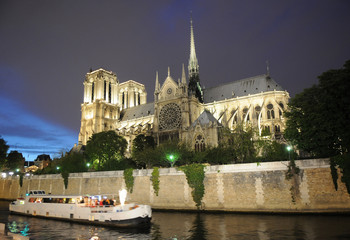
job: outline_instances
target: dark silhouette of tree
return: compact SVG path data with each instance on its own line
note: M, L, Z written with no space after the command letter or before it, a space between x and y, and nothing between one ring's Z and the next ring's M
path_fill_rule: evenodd
M348 95L350 91L350 60L345 63L343 68L335 70L330 70L319 76L319 84L305 90L301 93L296 95L289 103L289 110L284 114L287 118L285 136L288 139L299 148L307 151L318 157L328 157L340 154L348 153L350 149L350 126L349 122L350 116L350 98Z
M2 138L0 138L0 169L4 167L5 167L6 161L7 152L9 148L9 146L8 146L6 141Z

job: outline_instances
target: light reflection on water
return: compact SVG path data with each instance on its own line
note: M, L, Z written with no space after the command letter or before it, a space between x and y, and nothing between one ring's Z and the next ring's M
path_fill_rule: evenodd
M95 235L99 236L101 240L112 239L151 239L155 240L168 239L186 240L205 239L211 240L222 239L259 239L261 240L270 239L350 239L350 216L328 216L306 215L290 215L286 216L276 215L232 214L205 214L170 212L153 212L152 229L140 231L122 231L118 229L72 223L61 221L40 219L39 218L11 215L4 209L8 207L8 202L0 202L0 222L7 223L11 223L14 221L19 224L28 224L29 228L29 235L31 240L63 239L86 240Z

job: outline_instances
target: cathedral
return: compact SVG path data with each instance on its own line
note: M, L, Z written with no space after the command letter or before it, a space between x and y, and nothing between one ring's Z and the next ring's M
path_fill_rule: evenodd
M121 83L114 72L100 69L87 73L84 82L84 101L81 105L81 126L79 136L79 146L85 145L93 133L112 130L125 137L129 144L128 149L129 151L133 140L139 134L153 136L157 144L170 140L176 139L186 143L197 151L202 151L208 146L217 146L220 136L219 131L224 127L232 130L239 124L245 126L249 125L257 129L259 134L266 133L270 134L273 139L280 139L285 128L285 120L283 116L290 94L280 86L275 80L271 78L268 71L264 74L223 84L209 88L202 89L199 76L199 64L196 56L193 26L191 18L190 37L190 52L187 75L183 64L181 78L177 81L172 78L169 67L167 76L163 82L156 73L155 81L154 102L147 103L147 93L144 84L131 80Z

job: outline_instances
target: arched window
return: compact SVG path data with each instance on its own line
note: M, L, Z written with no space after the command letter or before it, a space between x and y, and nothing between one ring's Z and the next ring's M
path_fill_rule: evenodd
M275 125L275 132L278 133L280 132L280 126L279 125Z
M111 83L109 83L109 92L108 99L109 97L108 102L111 103L111 91L112 93L111 88Z
M107 83L105 79L104 82L104 100L108 100L106 99L107 91Z
M92 89L91 100L93 103L94 99L94 83L92 83Z
M256 106L255 108L256 116L257 121L259 119L259 115L261 111L261 107L260 106Z
M204 139L202 135L198 135L196 138L195 147L195 151L197 152L201 152L205 151L205 144Z
M274 113L273 106L272 104L268 104L267 107L267 118L270 119L275 119L275 115Z

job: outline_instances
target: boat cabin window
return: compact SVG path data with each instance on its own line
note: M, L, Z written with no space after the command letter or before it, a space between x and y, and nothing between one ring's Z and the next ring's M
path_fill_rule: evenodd
M56 203L71 204L75 204L77 201L77 199L75 198L43 198L43 202L46 203Z
M34 191L30 191L29 194L30 195L37 195L35 194L45 195L45 191L32 190Z

